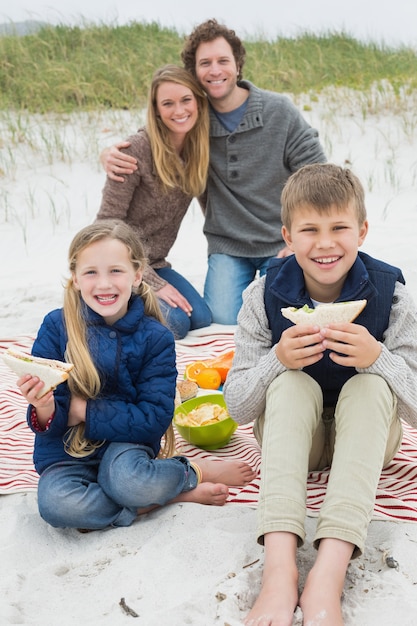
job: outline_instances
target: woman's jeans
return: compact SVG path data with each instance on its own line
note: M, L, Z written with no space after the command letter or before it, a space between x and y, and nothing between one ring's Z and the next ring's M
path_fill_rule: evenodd
M268 265L272 257L247 258L230 256L225 254L211 254L208 259L208 267L204 289L204 298L211 311L214 324L236 325L237 321L237 316L242 304L242 293L254 279L257 273L261 276L265 274Z
M101 529L111 526L129 526L136 518L140 509L155 505L162 506L180 494L194 489L198 483L196 473L186 458L179 456L166 459L154 459L152 449L142 445L122 443L110 443L101 459L77 460L55 464L47 468L40 477L38 487L38 506L41 517L52 526L89 529Z
M356 374L342 387L335 410L323 410L321 389L315 380L302 371L291 370L279 375L267 390L265 414L256 420L254 428L255 435L262 445L261 484L258 512L258 541L262 543L264 534L277 531L291 532L298 536L300 546L306 537L304 527L306 511L307 477L309 470L318 470L331 465L326 495L319 514L315 538L316 548L321 538L336 538L356 545L354 557L363 552L368 526L373 513L377 488L382 468L396 455L402 440L402 427L396 411L397 400L384 379L374 374Z
M189 331L209 326L212 321L211 311L203 298L193 286L180 274L171 268L167 267L154 270L161 278L165 280L179 291L188 301L193 309L190 317L179 307L172 307L162 299L158 299L162 313L168 327L173 333L176 340L184 338Z

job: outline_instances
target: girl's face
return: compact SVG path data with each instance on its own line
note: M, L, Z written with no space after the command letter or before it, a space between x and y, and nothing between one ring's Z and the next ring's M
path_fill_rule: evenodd
M159 85L156 95L156 111L164 124L173 136L183 137L193 128L197 121L198 117L198 106L196 97L189 87L172 82L164 82Z
M356 259L359 248L365 239L368 229L367 221L360 225L353 206L348 206L343 210L339 210L335 207L330 208L328 213L321 214L312 207L306 206L297 209L293 217L290 231L283 225L282 232L287 245L294 253L298 263L303 270L306 287L311 297L319 302L332 302L340 295L346 276Z
M84 301L89 307L104 318L107 324L112 325L126 314L133 287L137 287L142 279L142 272L135 269L131 261L129 251L125 244L116 239L106 238L89 245L78 254L76 261L76 268L73 274L73 281L75 288L79 290Z

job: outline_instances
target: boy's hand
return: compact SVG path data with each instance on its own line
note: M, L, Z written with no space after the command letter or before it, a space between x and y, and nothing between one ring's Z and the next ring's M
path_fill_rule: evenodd
M323 347L331 351L329 356L337 364L349 367L362 368L366 368L373 364L380 354L382 349L380 344L369 332L365 327L358 324L350 323L343 324L333 324L321 329Z
M276 356L283 365L288 369L300 369L318 362L323 356L325 348L323 342L323 337L318 326L300 325L294 325L284 331L275 347Z

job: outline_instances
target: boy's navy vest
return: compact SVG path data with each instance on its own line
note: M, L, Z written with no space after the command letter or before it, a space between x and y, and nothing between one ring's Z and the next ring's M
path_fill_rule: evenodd
M400 269L375 259L361 251L347 276L338 302L366 299L368 304L354 322L366 327L371 334L379 341L383 341L383 335L388 326L396 281L406 284ZM299 308L306 304L312 308L313 304L306 290L303 273L294 256L273 259L270 263L266 275L264 300L266 312L272 334L272 344L278 343L283 331L293 324L281 315L281 308L289 306ZM323 391L324 406L335 406L340 390L346 381L356 373L356 369L335 364L329 357L327 350L323 358L315 364L304 368L305 372L312 376L320 385Z

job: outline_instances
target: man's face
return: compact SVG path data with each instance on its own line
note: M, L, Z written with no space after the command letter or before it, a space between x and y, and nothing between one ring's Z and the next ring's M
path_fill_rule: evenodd
M214 108L216 108L216 102L221 102L227 100L237 86L237 80L238 70L231 46L222 36L212 41L201 43L198 47L196 53L196 76L202 87L206 92Z

